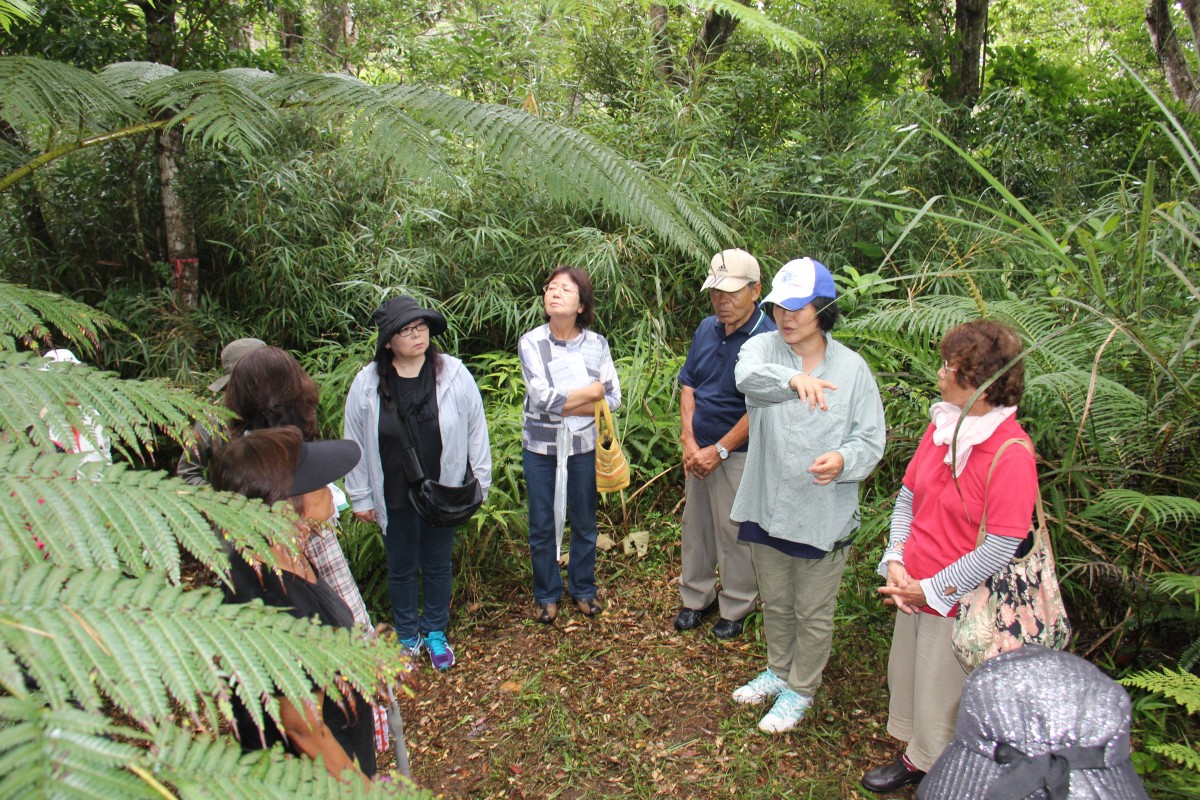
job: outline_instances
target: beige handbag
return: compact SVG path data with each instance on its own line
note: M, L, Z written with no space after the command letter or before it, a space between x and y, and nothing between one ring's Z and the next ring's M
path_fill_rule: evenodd
M596 402L594 410L597 435L595 453L597 491L603 493L617 492L630 486L630 474L629 465L618 440L613 420L607 402L601 400Z

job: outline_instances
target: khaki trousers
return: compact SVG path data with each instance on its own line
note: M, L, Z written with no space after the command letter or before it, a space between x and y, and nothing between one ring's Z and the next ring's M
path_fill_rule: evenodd
M848 548L843 548L818 560L787 556L767 545L750 544L751 551L763 605L764 630L767 641L768 667L779 677L785 680L791 690L811 698L821 683L823 671L831 651L835 605L841 578L846 566Z
M906 614L897 611L888 669L890 699L887 729L890 735L907 743L906 754L914 766L927 772L953 737L962 687L968 673L959 663L950 645L955 619L926 613Z
M726 460L704 479L688 477L685 483L685 506L682 520L680 594L683 607L698 610L707 607L715 598L719 600L720 618L739 621L753 611L758 590L748 545L738 541L738 524L731 520L729 514L745 467L746 452L732 452ZM719 595L716 587L718 573L721 585Z

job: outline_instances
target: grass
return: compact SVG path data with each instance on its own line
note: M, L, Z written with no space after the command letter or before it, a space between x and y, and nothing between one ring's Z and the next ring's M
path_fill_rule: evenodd
M731 797L746 798L871 798L856 785L863 771L893 754L895 745L886 734L886 655L892 620L888 611L863 601L873 591L875 552L855 556L843 584L833 652L814 705L797 731L776 737L758 732L756 724L767 708L738 706L729 698L732 690L766 666L759 614L752 616L741 640L721 643L701 630L679 634L671 625L678 602L678 529L661 523L654 528L650 552L643 559L614 550L600 555L596 571L607 610L597 619L586 619L567 604L553 628L532 622L525 573L498 578L488 601L454 609L451 636L460 664L442 675L423 665L413 696L402 701L416 781L451 798Z

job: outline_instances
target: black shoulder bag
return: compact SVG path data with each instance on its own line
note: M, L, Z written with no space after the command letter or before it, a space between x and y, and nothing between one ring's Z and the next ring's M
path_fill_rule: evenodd
M399 435L403 449L401 457L406 477L410 484L408 496L411 505L424 520L434 527L456 527L467 522L483 503L482 489L471 468L469 457L466 472L467 482L460 486L446 485L427 478L405 420L396 408L396 413L399 426Z

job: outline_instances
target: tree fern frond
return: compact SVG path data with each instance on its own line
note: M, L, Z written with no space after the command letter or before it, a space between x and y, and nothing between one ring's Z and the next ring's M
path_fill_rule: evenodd
M73 708L49 709L33 697L2 697L0 701L0 798L53 797L91 798L106 800L110 798L162 798L159 794L124 766L144 759L146 742L138 731L115 724L104 715L89 713Z
M99 371L85 365L45 362L34 353L0 352L0 429L22 437L28 433L35 446L52 449L50 430L69 431L73 428L97 447L95 424L101 424L117 449L131 458L143 448L153 451L155 429L177 442L188 443L193 435L191 428L193 419L206 419L215 412L211 403L188 392L171 388L163 381L120 380L114 374Z
M1192 498L1164 495L1147 495L1131 489L1112 489L1104 491L1085 511L1084 515L1091 518L1108 519L1127 519L1129 527L1135 527L1144 519L1155 528L1174 526L1185 528L1200 523L1200 502ZM1174 589L1173 593L1190 588L1194 592L1200 586L1199 579L1192 576L1179 576L1185 578L1192 578L1190 582L1180 582L1166 575L1159 575L1155 580Z
M817 44L789 28L772 20L756 6L743 4L735 0L710 0L699 8L710 8L736 20L746 33L763 38L771 48L794 54L804 48L819 53L820 48ZM694 6L680 0L670 0L666 5L690 11Z
M14 21L36 22L39 18L39 14L36 8L25 0L0 0L0 25L6 33L11 32Z
M0 444L0 492L9 500L0 506L4 534L0 536L0 556L35 563L45 559L56 565L120 569L138 576L149 569L162 572L169 581L179 583L180 546L214 571L223 572L229 567L221 540L214 532L215 526L234 547L270 558L268 541L290 532L295 520L284 503L275 511L237 494L216 492L207 487L194 487L156 471L132 471L124 465L81 464L81 455L44 455L28 448Z
M94 354L99 346L99 338L112 330L124 330L124 326L117 320L90 307L55 294L0 281L0 351L16 349L14 340L30 346L65 342L85 356Z
M9 562L0 567L0 584L7 588L0 602L0 648L16 658L53 708L62 708L73 701L89 711L99 711L107 699L147 728L169 718L176 704L214 730L220 717L229 717L228 692L236 691L253 715L260 714L260 698L282 694L298 705L311 697L313 684L338 697L342 680L370 697L380 682L398 675L405 666L398 647L365 641L353 631L327 628L312 620L301 620L257 602L243 605L224 604L220 592L209 589L181 590L152 575L132 579L110 570L69 570L38 563L25 567ZM278 703L269 700L265 712L278 721ZM3 687L13 693L25 691L22 683ZM169 647L171 658L161 657Z
M646 225L672 244L687 252L701 253L720 245L716 231L706 228L693 230L678 210L678 204L687 202L680 197L674 197L638 166L580 132L546 122L519 109L471 102L417 86L392 86L384 93L424 125L456 132L469 139L492 159L540 186L555 200L589 204L598 203L631 224Z
M1160 573L1155 575L1152 585L1154 591L1158 594L1163 595L1175 600L1179 599L1180 595L1190 596L1193 607L1200 612L1200 576L1180 573ZM1176 500L1181 498L1170 498Z
M351 138L367 145L387 161L400 165L412 174L442 181L451 173L435 135L415 120L389 96L388 87L377 87L345 74L336 74L283 76L262 88L263 94L281 107L302 110L307 117L349 122Z
M323 766L313 759L285 757L280 748L244 754L237 745L225 739L192 739L183 731L163 730L151 748L151 755L141 760L159 779L173 787L182 800L222 800L235 797L241 800L290 800L298 797L318 799L363 798L367 800L374 798L432 798L433 794L405 784L373 781L368 788L359 779L341 782L332 777Z
M140 87L136 94L139 104L157 116L168 115L173 117L172 125L185 124L189 136L198 137L205 146L222 145L243 153L253 153L262 151L273 138L273 131L280 121L275 107L256 92L269 84L260 72L238 70L226 72L190 71L164 75Z
M951 327L978 318L978 310L974 300L966 296L944 295L931 295L912 300L880 299L869 308L860 309L851 319L846 320L844 327L854 333L856 338L892 345L903 345L900 349L908 355L925 359L934 355L941 338Z
M103 125L110 125L136 118L139 114L137 107L119 94L93 73L58 62L22 56L0 56L0 119L20 130L41 130L48 125L53 132L81 138Z
M425 798L433 795L397 784L374 782L368 787L359 780L340 782L328 773L323 764L311 759L287 757L281 749L243 754L240 746L226 737L211 738L174 728L163 728L150 735L114 724L104 715L87 713L74 708L50 709L31 698L0 698L0 798L46 797L51 798L163 798L160 786L169 786L179 798L270 798L276 800L295 798Z
M1141 671L1122 679L1121 683L1128 686L1133 686L1163 695L1185 707L1190 714L1200 713L1200 677L1188 672L1178 671L1162 667L1159 671Z

